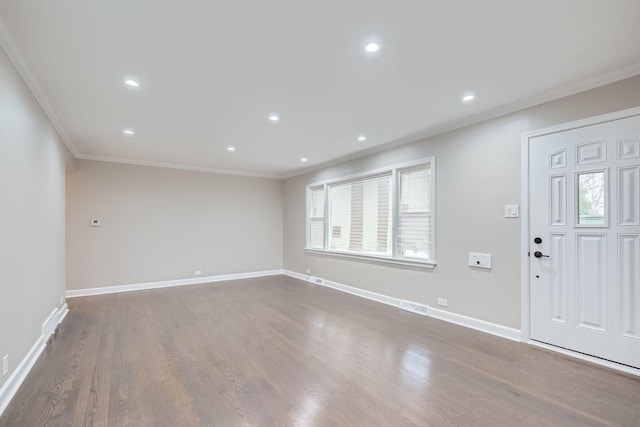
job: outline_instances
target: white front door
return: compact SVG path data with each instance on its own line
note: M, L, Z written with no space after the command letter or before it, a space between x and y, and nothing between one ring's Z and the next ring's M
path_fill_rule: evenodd
M635 367L640 369L640 116L636 116L529 138L529 243L530 335L531 339Z

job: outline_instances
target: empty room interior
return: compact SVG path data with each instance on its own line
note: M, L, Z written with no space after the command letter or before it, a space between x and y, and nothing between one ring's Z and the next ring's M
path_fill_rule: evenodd
M640 2L635 0L339 1L153 1L5 0L0 7L0 426L640 426Z

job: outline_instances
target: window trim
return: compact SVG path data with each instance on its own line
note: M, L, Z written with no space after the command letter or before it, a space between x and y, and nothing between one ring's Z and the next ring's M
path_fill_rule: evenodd
M307 186L306 193L305 221L306 227L306 240L305 244L307 249L318 250L324 250L322 249L314 248L311 243L312 242L311 235L311 225L314 220L323 222L323 232L324 236L323 246L326 247L327 238L326 233L326 221L327 207L326 186L317 185L312 187ZM323 190L323 202L324 204L322 216L313 216L311 211L313 206L313 191L321 187Z
M436 186L436 156L432 156L412 161L395 164L385 167L373 169L345 176L314 182L306 186L305 225L306 229L305 238L305 252L343 258L358 259L392 264L426 268L434 268L437 264L436 259ZM391 232L392 246L392 256L375 255L333 250L329 249L329 223L327 215L329 214L329 186L342 184L383 175L390 175L392 180L390 188L392 204ZM398 240L400 186L399 173L416 169L428 165L431 173L431 193L430 202L431 210L430 214L431 230L431 258L426 260L398 255ZM320 249L311 247L311 218L312 191L322 187L324 192L324 249Z

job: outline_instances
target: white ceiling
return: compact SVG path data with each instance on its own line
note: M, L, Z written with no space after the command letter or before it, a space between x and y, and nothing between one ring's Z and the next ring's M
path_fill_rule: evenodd
M153 164L170 164L190 168L285 177L306 168L386 144L406 141L486 117L640 73L640 0L545 0L529 1L497 0L322 0L199 0L5 0L0 3L0 41L76 157ZM381 51L371 56L362 49L369 40L381 43ZM466 106L459 101L462 93L475 91L478 100ZM127 76L139 79L141 87L135 91L122 85ZM266 118L274 111L282 115L280 124L270 124ZM122 134L123 128L136 129L134 138ZM364 143L356 139L361 133L369 138ZM228 144L237 147L233 154L226 151Z

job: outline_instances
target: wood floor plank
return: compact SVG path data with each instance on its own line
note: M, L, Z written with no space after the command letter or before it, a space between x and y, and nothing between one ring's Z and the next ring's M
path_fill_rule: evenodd
M274 276L230 282L70 299L70 312L1 418L0 426L341 426L640 426L640 378L565 356L418 315L283 276Z

